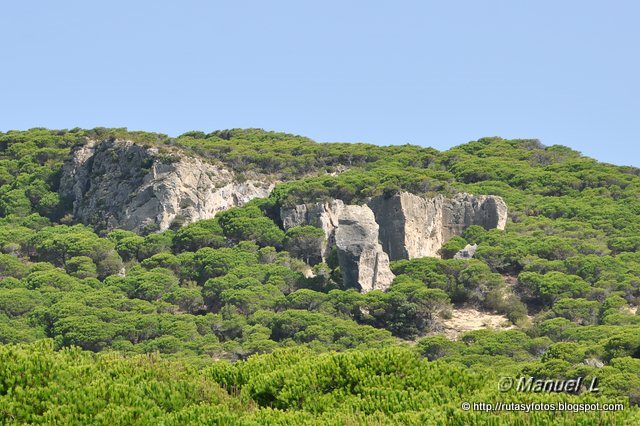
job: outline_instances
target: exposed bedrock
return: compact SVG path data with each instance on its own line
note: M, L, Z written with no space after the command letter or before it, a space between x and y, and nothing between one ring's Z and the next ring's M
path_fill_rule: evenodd
M453 257L453 259L469 259L473 258L477 250L477 244L468 244L462 249L457 252Z
M147 147L125 140L91 141L75 150L70 160L63 167L60 188L61 198L73 206L73 214L76 219L99 229L123 228L138 232L161 231L170 227L213 217L219 211L243 204L254 198L268 196L275 183L266 176L255 174L249 179L238 180L232 170L221 164L212 164L172 148ZM320 256L326 260L335 247L345 286L356 287L363 291L388 288L394 277L389 267L389 260L405 259L438 255L438 250L453 236L462 234L468 226L477 225L490 229L504 229L507 217L507 206L499 196L478 196L462 193L450 198L439 196L429 198L404 192L388 197L374 197L365 205L346 205L340 200L300 205L280 210L280 218L285 229L308 224L323 229L326 237Z
M390 269L388 256L383 250L381 245L378 241L378 225L370 208L366 206L349 205L344 207L338 220L338 225L335 231L335 240L340 268L343 278L344 285L348 287L356 287L365 292L376 289L386 290L395 277Z
M73 205L73 214L76 219L100 229L122 228L139 232L144 231L166 230L173 224L183 224L214 217L217 212L232 207L241 205L254 198L267 196L273 188L273 183L264 183L265 179L239 182L232 171L225 167L204 162L197 158L183 155L179 152L160 153L157 148L147 148L128 141L117 140L97 142L92 141L77 149L70 160L63 167L60 190L61 197Z
M380 241L391 260L406 259L421 257L436 257L442 245L455 235L461 235L470 225L477 225L487 229L497 228L504 229L507 217L507 206L500 196L477 196L461 193L452 198L445 198L442 194L430 199L404 192L390 197L376 197L369 202L380 228Z
M363 206L346 205L340 200L322 203L305 204L281 210L280 214L284 229L305 225L317 226L325 231L326 239L321 255L326 259L333 247L337 248L341 271L345 286L359 286L362 291L387 287L394 277L388 266L388 260L408 259L420 257L439 257L438 251L451 237L462 234L470 225L477 225L489 229L495 228L504 229L507 217L507 206L500 196L478 196L462 193L450 198L439 195L431 199L404 192L390 197L375 197Z

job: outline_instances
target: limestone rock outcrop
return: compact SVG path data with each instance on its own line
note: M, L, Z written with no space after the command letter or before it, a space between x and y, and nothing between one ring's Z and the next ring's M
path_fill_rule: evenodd
M315 203L298 205L293 208L281 209L280 216L285 230L297 226L309 225L318 227L324 230L326 239L321 255L325 261L330 255L332 248L336 248L344 285L348 287L355 287L364 292L376 289L385 289L392 283L394 276L389 267L389 259L378 240L379 228L372 211L368 206L346 205L340 200L333 200L325 203Z
M507 217L507 207L502 198L495 196L477 196L461 193L450 199L440 195L433 198L426 198L403 192L390 197L376 197L368 203L375 215L377 222L380 226L380 240L385 251L392 260L407 259L421 257L436 257L442 245L455 235L461 235L470 225L478 225L488 229L504 229Z
M385 251L389 256L391 260L395 260L429 256L435 256L442 243L442 235L441 206L442 202L440 198L423 198L413 194L404 192L390 197L377 197L368 202L380 227L379 237Z
M383 250L381 245L378 241L378 225L370 208L366 206L349 205L344 207L338 220L338 225L335 231L335 240L340 268L345 286L359 288L363 292L377 289L386 290L395 277L390 269L388 256Z
M281 209L280 216L285 230L295 226L312 225L325 230L326 242L321 254L325 260L333 247L337 247L341 273L345 286L357 286L363 291L379 288L386 288L394 278L388 266L389 260L409 259L423 257L439 257L438 251L451 237L462 234L470 225L477 225L489 229L504 229L507 218L507 206L501 197L488 195L476 196L464 193L448 198L441 195L431 198L422 197L403 192L389 197L374 197L365 206L346 205L340 200L322 203L304 204ZM468 245L460 256L473 257L476 247Z
M256 180L237 181L233 172L224 166L207 163L195 157L173 153L161 153L157 148L141 146L132 142L120 140L91 141L74 151L71 160L64 164L59 192L62 198L73 205L73 214L76 219L99 229L121 228L139 232L144 231L166 230L173 224L184 224L203 219L212 218L218 211L241 205L254 198L267 196L273 188L274 184Z
M76 149L63 168L60 186L60 195L63 201L69 203L77 220L103 230L119 228L141 232L162 231L171 227L213 217L221 210L242 205L252 199L268 196L276 183L267 176L256 174L240 181L227 166L211 163L172 148L149 147L123 140L88 141ZM437 257L439 248L453 236L462 234L468 226L477 225L490 229L504 229L507 218L507 205L497 196L475 196L463 193L450 198L439 195L431 199L404 192L395 195L371 198L365 205L346 205L340 200L299 205L292 208L280 208L280 220L285 230L296 226L311 225L322 229L327 237L319 255L326 261L335 248L345 286L358 288L364 292L376 289L386 289L394 279L388 261L429 256ZM474 247L467 246L461 257L473 257Z

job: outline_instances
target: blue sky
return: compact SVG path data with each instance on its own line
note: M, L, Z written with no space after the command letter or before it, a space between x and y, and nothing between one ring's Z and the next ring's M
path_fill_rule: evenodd
M640 166L640 24L640 2L634 1L401 1L269 1L261 0L195 1L39 1L23 0L0 3L0 131L40 126L60 128L108 126L161 132L175 136L189 130L257 127L305 135L319 141L360 141L381 144L413 143L443 149L482 137L537 138L547 145L564 144L605 162Z

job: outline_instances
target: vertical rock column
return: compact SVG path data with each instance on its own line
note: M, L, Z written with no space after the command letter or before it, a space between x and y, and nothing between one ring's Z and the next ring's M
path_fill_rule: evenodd
M379 227L370 208L366 206L349 205L344 207L338 222L338 226L335 232L335 239L340 267L344 285L348 287L358 287L363 293L376 289L384 290L388 288L395 277L390 269L388 255L383 251L382 246L378 241L378 235Z

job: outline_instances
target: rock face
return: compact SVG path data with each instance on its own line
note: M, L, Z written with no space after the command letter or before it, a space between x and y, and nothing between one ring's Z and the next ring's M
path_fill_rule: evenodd
M340 199L331 202L299 205L289 209L281 209L280 216L285 229L305 225L317 226L325 231L326 244L322 249L322 256L325 260L335 246L345 286L357 286L363 291L387 287L394 278L388 266L389 259L394 260L424 257L439 257L438 251L451 237L462 234L468 226L477 225L489 229L495 228L504 229L507 218L507 207L502 198L495 196L478 196L462 193L450 199L440 195L433 198L427 198L404 192L390 197L375 197L364 206L345 205ZM460 256L473 257L476 247L468 245Z
M442 227L441 212L442 198L429 199L403 192L389 198L381 197L376 197L369 202L380 228L380 240L386 253L394 260L430 256L435 256L442 243Z
M297 226L309 225L318 227L324 230L326 238L321 255L325 261L328 257L333 247L337 249L338 260L343 277L343 283L348 287L356 287L364 292L376 289L385 289L392 283L394 276L389 267L389 259L378 240L379 227L375 220L374 214L368 206L346 205L340 200L334 200L330 202L298 205L290 209L281 209L280 216L285 230Z
M378 241L378 225L370 208L366 206L349 205L344 207L338 221L338 226L335 232L335 240L340 268L345 286L352 287L359 287L362 292L378 289L385 290L391 283L395 277L390 269L388 256L383 250L381 245Z
M340 200L333 200L330 202L322 203L302 204L290 209L281 209L280 216L283 226L285 230L297 226L309 225L321 228L325 233L325 243L322 249L321 256L323 260L327 259L330 253L331 249L335 244L335 232L338 226L339 220L345 207L344 203Z
M433 198L425 198L405 192L389 197L376 197L369 202L380 228L380 240L386 253L388 253L391 260L407 259L421 257L437 257L438 249L453 236L462 234L466 228L472 225L478 225L488 229L496 228L504 229L507 217L507 207L502 198L495 196L478 196L462 193L450 199L440 195Z
M183 224L213 217L218 211L241 205L254 198L268 196L274 185L256 181L237 182L232 171L224 167L206 163L197 158L172 154L162 154L155 148L146 148L128 141L114 141L90 142L75 151L71 160L64 165L61 179L60 196L72 204L74 217L84 223L103 229L121 228L139 232L144 231L166 230L173 224Z

